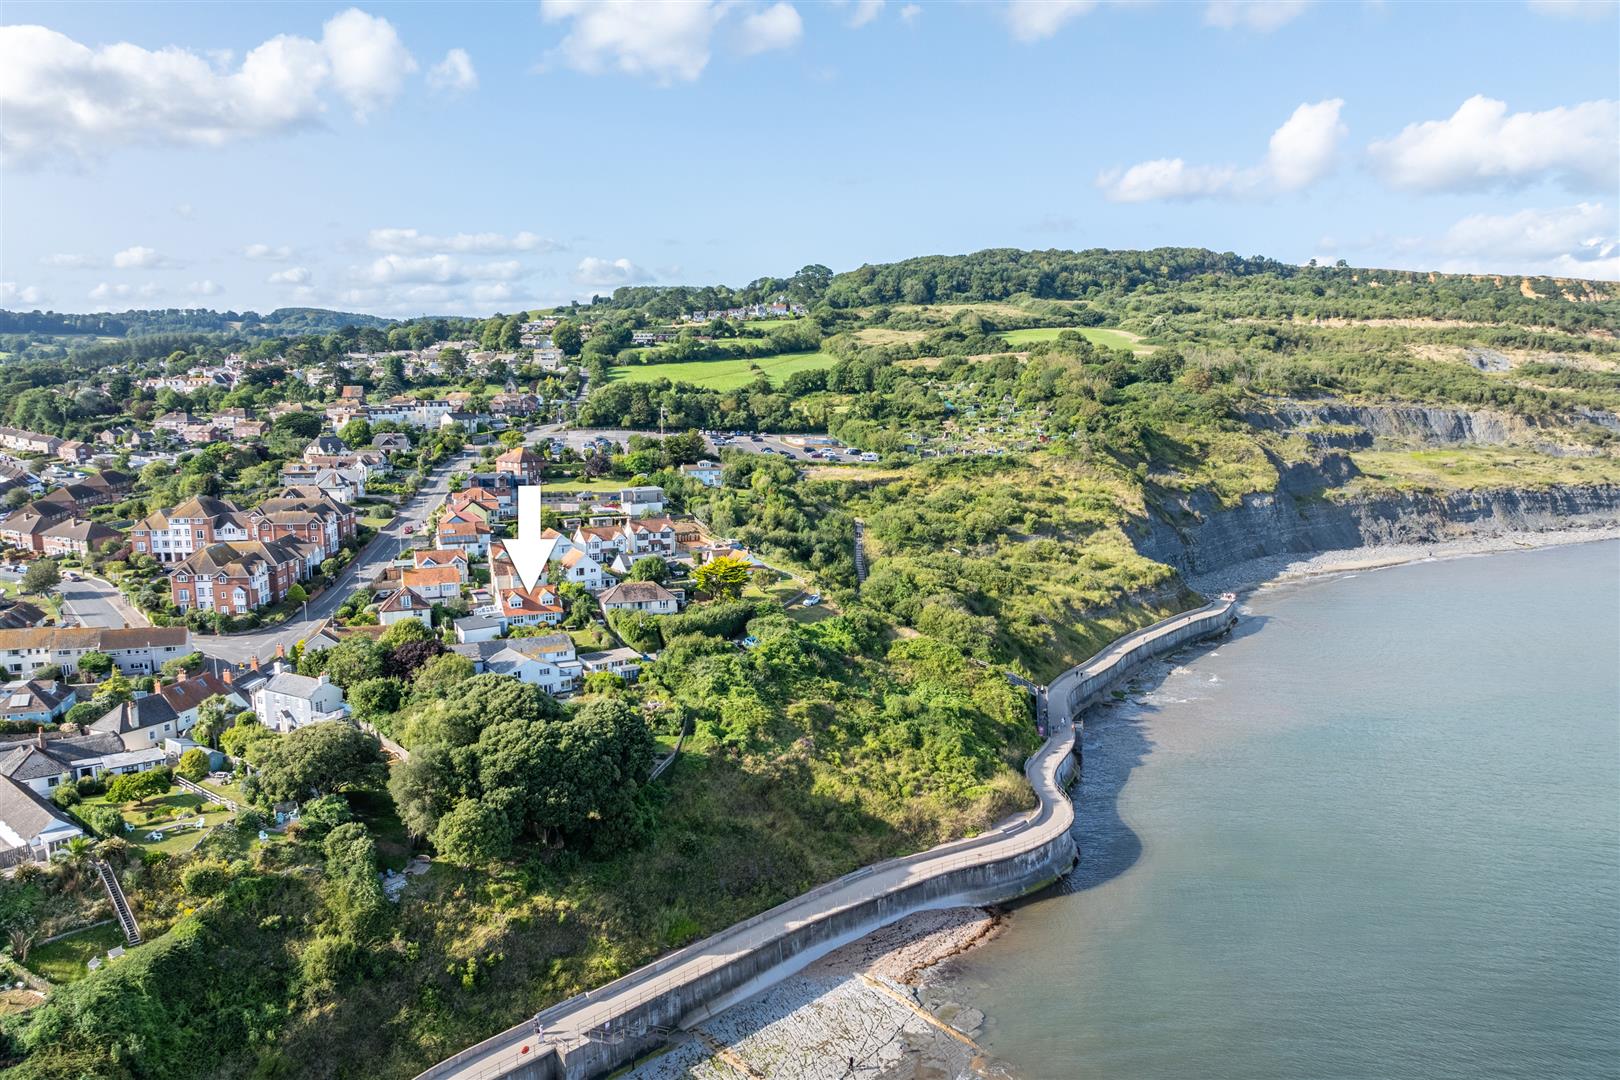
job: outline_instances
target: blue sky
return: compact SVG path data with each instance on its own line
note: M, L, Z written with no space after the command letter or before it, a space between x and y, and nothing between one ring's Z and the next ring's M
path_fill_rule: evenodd
M37 4L11 0L0 28L0 306L81 311L176 305L241 309L311 304L392 315L509 311L582 297L628 282L739 284L815 261L834 267L991 247L1203 246L1294 261L1344 258L1357 265L1619 278L1620 4L1549 1L1481 5L1368 3L780 2L421 4Z

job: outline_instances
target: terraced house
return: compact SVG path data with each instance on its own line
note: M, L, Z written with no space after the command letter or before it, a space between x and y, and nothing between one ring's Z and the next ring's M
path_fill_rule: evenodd
M185 626L113 628L85 627L66 628L44 627L0 629L0 668L12 676L30 676L41 667L56 666L66 675L76 673L80 657L92 651L107 654L124 675L143 675L158 671L163 663L191 653L189 630Z

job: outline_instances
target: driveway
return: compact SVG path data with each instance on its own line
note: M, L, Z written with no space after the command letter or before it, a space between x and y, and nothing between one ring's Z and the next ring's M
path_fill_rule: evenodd
M436 467L428 484L398 509L398 515L379 530L375 538L319 597L305 605L305 614L280 626L244 633L224 635L193 634L193 642L203 653L241 664L255 655L265 660L272 657L278 644L289 649L335 610L360 584L372 580L384 567L415 542L430 515L449 495L448 477L455 471L468 471L478 458L478 450L466 450ZM407 525L414 531L406 534Z
M85 577L79 581L63 580L56 589L61 602L64 619L80 626L117 628L149 626L149 620L130 604L111 583L96 577Z

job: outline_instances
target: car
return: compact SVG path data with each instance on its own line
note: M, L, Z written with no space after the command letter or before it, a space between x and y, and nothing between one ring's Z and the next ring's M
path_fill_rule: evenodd
M802 605L807 608L816 606L821 602L822 598L821 593L812 593L803 600Z
M751 434L749 437L751 441L756 442L761 442L763 438L760 434Z
M411 535L415 530L415 524L406 524L402 530L402 534L407 535Z
M69 571L63 574L63 576L66 581L73 582L78 582L82 580L81 575L75 572Z

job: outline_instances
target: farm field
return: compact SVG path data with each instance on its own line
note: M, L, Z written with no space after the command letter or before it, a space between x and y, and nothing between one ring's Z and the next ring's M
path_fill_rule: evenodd
M1002 334L1009 344L1020 345L1054 340L1062 333L1069 329L1075 330L1094 344L1117 349L1129 349L1136 352L1151 352L1154 347L1139 345L1140 337L1129 332L1096 327L1052 328L1048 327L1007 331Z
M714 390L725 390L747 385L757 377L756 368L766 374L778 386L794 372L832 367L837 359L826 352L818 350L783 354L751 360L741 358L690 362L623 366L611 368L609 382L620 381L644 382L662 379L688 383Z

